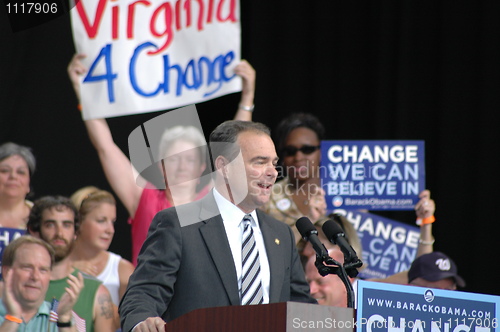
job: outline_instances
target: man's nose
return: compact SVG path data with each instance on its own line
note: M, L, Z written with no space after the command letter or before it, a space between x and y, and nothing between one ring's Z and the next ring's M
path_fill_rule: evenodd
M310 289L310 293L313 294L317 293L318 291L318 283L315 281L310 281L309 283Z
M40 277L40 271L36 268L34 268L31 273L31 279L34 280L38 280Z
M56 225L56 233L58 237L63 238L63 227L59 225Z
M277 178L278 174L278 172L276 168L276 166L272 165L268 167L266 171L266 175L272 177Z

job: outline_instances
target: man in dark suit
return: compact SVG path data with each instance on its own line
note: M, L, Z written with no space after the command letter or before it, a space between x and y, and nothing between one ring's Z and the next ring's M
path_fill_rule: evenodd
M130 278L128 288L120 305L120 314L123 331L164 331L164 323L195 309L207 307L292 301L317 303L309 294L309 290L295 245L294 236L289 226L255 209L268 202L272 187L277 177L276 164L278 158L267 127L256 122L227 121L217 127L210 136L210 146L216 170L214 178L215 189L199 201L161 211L154 218L146 241L138 258L138 266ZM248 255L252 258L242 263L242 259ZM248 268L248 261L256 264ZM245 247L250 241L252 248Z

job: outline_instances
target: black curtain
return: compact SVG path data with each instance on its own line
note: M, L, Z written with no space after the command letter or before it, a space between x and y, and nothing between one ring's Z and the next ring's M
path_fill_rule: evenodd
M500 252L496 244L496 190L499 186L497 147L499 140L497 115L500 95L500 3L496 1L324 1L241 1L242 53L258 71L254 119L274 127L280 119L292 112L310 112L318 116L326 126L329 139L425 139L427 186L436 202L435 249L445 252L457 262L460 273L467 281L467 291L483 293L500 294L493 268L495 258ZM32 147L39 163L33 180L34 198L47 194L69 195L80 187L91 184L109 190L96 154L87 137L66 72L66 67L74 52L69 19L67 15L35 28L12 33L3 5L0 12L0 142L12 141ZM238 93L196 105L207 136L220 120L232 118L239 99ZM109 119L109 123L117 143L127 154L128 133L158 113ZM110 249L128 258L130 254L129 229L126 212L120 204L115 238ZM414 212L394 213L394 218L407 223L414 223Z

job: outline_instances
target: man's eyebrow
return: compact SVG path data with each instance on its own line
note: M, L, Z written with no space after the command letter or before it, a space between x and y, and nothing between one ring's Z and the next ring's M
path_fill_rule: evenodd
M252 158L251 161L258 160L271 160L272 158L273 162L277 162L279 158L278 157L274 158L267 156L256 156Z
M57 222L56 220L52 219L47 219L45 220L40 221L43 223L56 222ZM63 220L60 222L65 223L71 222L69 223L74 223L74 220Z

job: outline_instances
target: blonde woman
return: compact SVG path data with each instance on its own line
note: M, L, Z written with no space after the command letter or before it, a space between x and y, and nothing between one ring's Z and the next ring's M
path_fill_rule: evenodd
M76 191L71 197L71 199L79 211L80 224L75 243L70 256L74 267L86 273L94 276L101 281L109 290L113 301L117 306L127 287L128 280L134 269L132 263L124 259L120 256L108 250L114 235L114 223L116 219L116 202L112 194L108 192L95 187L89 186Z

